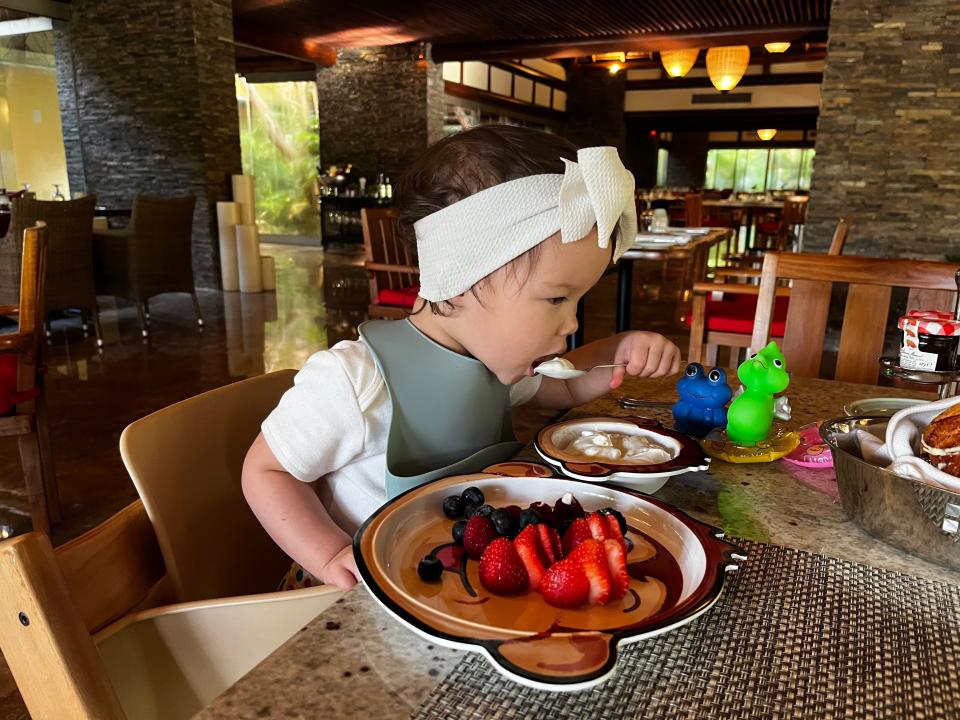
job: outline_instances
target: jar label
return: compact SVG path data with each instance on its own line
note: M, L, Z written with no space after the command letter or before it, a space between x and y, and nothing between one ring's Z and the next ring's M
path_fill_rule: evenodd
M900 366L905 369L927 371L935 371L937 366L938 358L938 354L920 351L918 348L906 346L900 348Z

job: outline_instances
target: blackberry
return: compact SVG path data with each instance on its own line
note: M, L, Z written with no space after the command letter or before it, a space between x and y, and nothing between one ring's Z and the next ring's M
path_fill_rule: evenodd
M452 538L455 543L462 544L465 529L467 522L464 520L460 520L453 525L452 532Z
M484 504L479 506L474 513L482 517L490 517L494 511L494 508L488 504Z
M490 516L496 530L502 536L512 537L514 533L515 527L512 515L506 508L499 508L494 510Z
M418 574L423 581L433 582L439 580L443 571L443 566L440 560L435 557L428 555L423 558L419 563L417 569Z
M539 524L541 521L540 517L535 511L528 508L521 512L518 523L518 529L521 531L530 524Z
M457 495L452 495L444 498L442 505L444 514L451 519L456 519L462 516L466 504L461 496Z
M485 499L483 494L477 487L471 486L464 490L461 494L461 496L466 504L479 506L484 504Z

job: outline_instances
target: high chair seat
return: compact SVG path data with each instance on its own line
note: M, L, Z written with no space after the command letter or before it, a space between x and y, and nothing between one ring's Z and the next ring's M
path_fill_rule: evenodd
M754 295L727 294L722 300L706 299L705 327L708 331L752 334L758 298ZM783 337L788 309L789 297L777 297L774 316L771 326L771 337ZM692 322L692 313L688 313L682 320L688 327Z
M418 285L415 285L399 289L384 288L379 291L377 297L377 304L394 307L413 308L420 289Z

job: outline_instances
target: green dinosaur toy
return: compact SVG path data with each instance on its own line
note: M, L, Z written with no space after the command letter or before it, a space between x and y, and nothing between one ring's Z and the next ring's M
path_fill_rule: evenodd
M743 392L734 399L728 410L727 437L735 443L746 445L766 439L770 433L774 414L774 395L786 389L789 384L785 358L775 342L770 342L767 346L738 366L738 377L743 385Z

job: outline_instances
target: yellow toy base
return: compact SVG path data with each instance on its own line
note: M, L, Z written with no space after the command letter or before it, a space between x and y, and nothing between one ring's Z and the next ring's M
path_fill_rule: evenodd
M734 443L728 438L725 430L713 430L701 443L702 447L711 457L733 463L762 463L775 461L785 456L791 452L799 445L800 439L798 433L789 430L780 423L774 423L770 434L766 439L751 446Z

